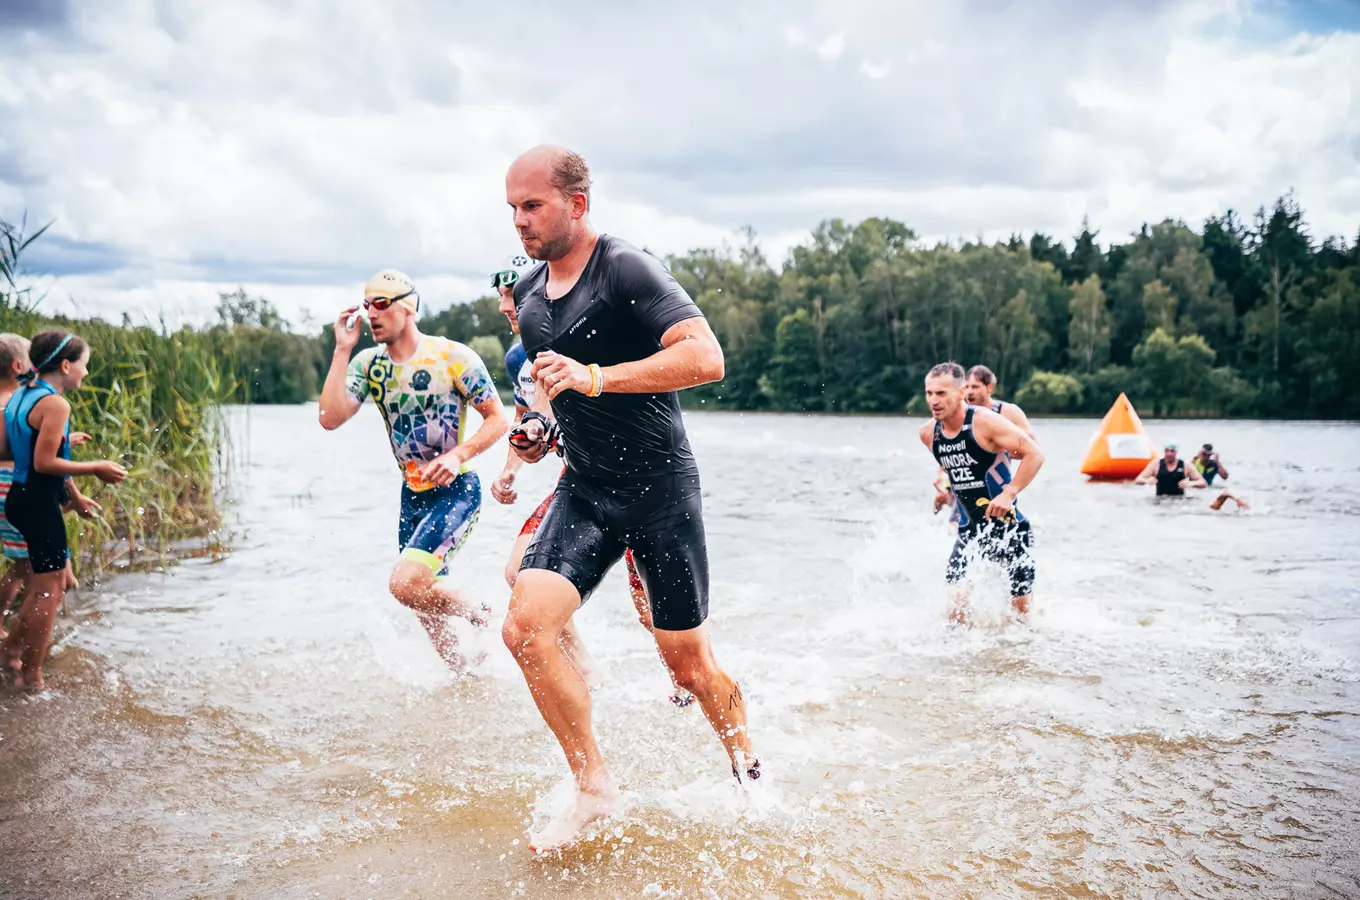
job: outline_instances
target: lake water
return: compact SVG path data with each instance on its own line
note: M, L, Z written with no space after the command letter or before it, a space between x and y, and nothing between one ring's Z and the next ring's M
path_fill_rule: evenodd
M1035 523L1039 576L1032 624L1008 623L1005 580L983 570L973 630L948 629L943 569L953 536L929 507L933 464L914 434L920 419L693 413L686 418L702 471L713 578L711 627L720 661L741 681L766 776L749 797L734 790L725 758L700 712L667 704L668 683L616 569L577 618L608 679L594 697L601 747L628 795L627 811L566 853L539 859L526 849L526 830L560 799L566 768L496 630L479 679L452 680L414 620L386 594L395 545L398 478L378 416L368 409L338 433L322 432L311 406L234 413L233 551L222 560L189 560L161 574L123 575L74 598L41 696L0 695L0 896L29 898L690 897L1360 897L1360 427L1328 424L1148 422L1153 440L1216 444L1252 511L1210 513L1207 496L1158 505L1145 487L1088 483L1076 472L1094 421L1040 420L1048 465L1021 502ZM491 501L454 569L460 582L502 612L509 596L501 572L513 535L557 474L546 465L525 470L517 507ZM486 485L504 460L499 447L478 461Z

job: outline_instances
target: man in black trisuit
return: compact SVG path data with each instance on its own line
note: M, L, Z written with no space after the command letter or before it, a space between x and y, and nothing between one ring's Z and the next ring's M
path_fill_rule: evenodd
M926 396L934 421L922 426L918 435L947 475L958 515L958 536L949 560L946 577L949 583L959 585L950 619L960 624L967 624L967 594L963 586L971 554L977 554L1003 565L1010 575L1013 610L1022 617L1028 613L1035 574L1032 552L1033 538L1030 522L1015 506L1017 496L1033 479L1045 460L1038 444L1019 427L989 408L971 406L965 402L965 373L960 365L950 362L933 366L925 381ZM1019 460L1018 468L1011 472L1010 461Z
M1156 483L1155 493L1159 497L1183 497L1187 488L1207 488L1207 483L1196 468L1178 457L1177 444L1169 443L1164 448L1163 458L1151 460L1134 481L1138 484Z
M737 780L757 778L760 770L747 734L745 705L737 684L716 664L707 627L709 578L698 469L685 432L676 391L723 378L723 352L698 307L658 260L615 237L597 234L589 223L589 169L580 155L558 147L538 147L517 158L507 174L507 196L526 254L548 262L519 280L514 289L521 336L537 387L534 408L512 435L512 445L530 463L545 455L558 428L565 447L565 470L517 577L502 635L522 669L539 710L561 745L578 787L574 802L529 842L539 852L572 844L585 824L613 813L620 797L592 734L590 691L557 642L562 629L616 561L630 548L651 604L656 643L676 682L695 696L726 749Z

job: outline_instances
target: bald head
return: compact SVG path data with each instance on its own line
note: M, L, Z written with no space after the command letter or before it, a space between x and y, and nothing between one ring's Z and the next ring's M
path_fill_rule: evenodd
M584 158L578 153L562 146L552 145L539 145L520 155L511 166L510 172L512 176L518 171L525 175L534 176L545 180L566 197L576 194L584 194L588 208L591 183L589 167Z
M515 210L515 224L527 255L535 259L552 261L563 258L581 239L590 237L590 229L586 218L589 208L590 175L588 165L579 154L560 146L542 145L526 151L511 164L506 177L507 202Z

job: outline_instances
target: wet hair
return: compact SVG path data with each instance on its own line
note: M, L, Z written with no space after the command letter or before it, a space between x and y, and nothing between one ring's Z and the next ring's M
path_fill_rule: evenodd
M962 366L951 361L938 364L931 368L927 375L927 379L931 378L948 376L958 383L963 383L966 379L964 370Z
M994 387L996 383L996 376L989 368L983 365L976 365L967 371L967 377L975 379L988 388Z
M30 342L29 355L36 371L41 374L58 370L63 361L75 362L87 351L88 346L84 340L74 333L63 330L48 330L35 335Z
M588 165L583 157L574 151L563 150L552 160L551 173L551 183L566 197L579 192L585 194L588 207L590 200L591 177Z
M23 363L25 369L30 368L29 355L29 340L21 335L10 333L0 333L0 377L8 377L12 375L15 361Z
M1213 452L1213 448L1212 444L1207 443L1202 446L1202 451Z

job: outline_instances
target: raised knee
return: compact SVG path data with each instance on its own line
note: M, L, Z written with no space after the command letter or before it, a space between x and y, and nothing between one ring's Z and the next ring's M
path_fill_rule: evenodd
M538 630L529 623L512 614L506 617L502 627L502 638L508 650L517 657L532 655L535 640L538 636Z
M712 679L712 673L705 667L696 662L690 662L686 661L675 666L672 670L677 685L697 697L707 696Z
M404 606L418 610L423 604L428 587L421 578L410 573L398 570L393 572L389 580L389 589L393 597Z

